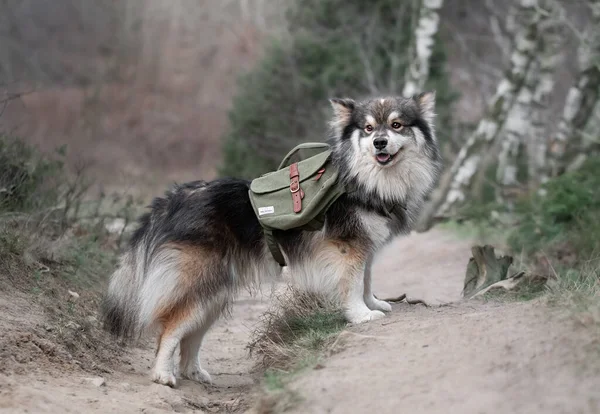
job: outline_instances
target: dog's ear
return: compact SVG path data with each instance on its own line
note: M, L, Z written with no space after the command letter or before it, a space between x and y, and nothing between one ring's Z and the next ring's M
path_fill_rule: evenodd
M338 136L341 134L346 126L349 125L352 119L352 114L355 108L355 101L347 98L345 99L334 98L330 99L330 103L333 109L334 113L331 124L335 131Z
M413 96L413 100L417 103L422 117L428 122L432 122L435 117L435 111L436 91L430 91L428 92L424 92L420 94Z

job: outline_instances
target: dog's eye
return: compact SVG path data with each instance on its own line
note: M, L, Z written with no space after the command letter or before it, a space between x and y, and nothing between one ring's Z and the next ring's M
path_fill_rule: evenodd
M373 127L372 126L367 124L364 129L365 129L366 132L371 133L373 131Z
M402 128L402 124L401 124L398 122L393 122L391 125L393 129L394 129L398 130Z

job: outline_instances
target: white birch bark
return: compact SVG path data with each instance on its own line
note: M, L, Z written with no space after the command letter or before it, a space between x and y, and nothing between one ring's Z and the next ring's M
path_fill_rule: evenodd
M499 84L495 95L490 104L486 115L460 152L452 167L454 177L439 209L439 213L444 214L465 200L473 178L478 168L484 152L490 150L502 129L506 125L507 117L514 107L518 97L525 84L526 76L533 62L539 24L546 18L546 14L540 9L542 1L530 0L520 0L514 12L521 17L515 28L514 48L510 60L510 68L505 77Z
M496 172L496 179L498 183L496 198L498 202L502 202L504 197L504 193L507 189L520 186L518 179L520 166L519 163L523 152L526 134L528 134L531 127L531 105L533 100L533 96L536 89L540 73L540 65L537 59L531 65L522 88L519 93L512 108L507 117L504 129L501 137L500 150L498 157L498 166Z
M582 143L582 150L577 152L577 154L571 159L566 167L566 171L574 171L581 167L590 156L600 156L600 99L598 99L592 114L585 128L584 129Z
M579 50L579 72L575 81L568 92L563 111L562 117L559 123L557 132L552 138L548 154L549 176L557 176L564 172L567 166L577 155L582 146L582 132L593 113L594 108L599 98L600 78L600 30L600 0L592 0L590 4L593 19L592 23L584 35Z
M554 87L555 71L561 55L560 48L562 44L562 32L557 24L551 21L546 24L541 25L536 50L535 59L527 75L526 80L506 121L504 135L501 139L501 149L498 160L497 179L499 186L496 194L497 202L505 202L504 197L516 190L524 189L526 182L520 182L519 177L523 178L527 176L529 183L533 184L539 181L540 171L545 162L544 155L547 148L545 131L547 124L546 111L550 97ZM525 163L525 149L529 156ZM527 165L527 175L525 170Z
M432 196L430 203L425 208L419 221L419 229L425 229L429 227L435 214L445 214L466 199L467 194L485 152L491 149L500 131L504 126L507 118L524 83L526 75L534 58L534 52L537 38L538 26L545 19L546 14L541 8L545 0L520 0L512 12L523 17L518 19L518 23L514 33L514 47L511 55L510 66L497 88L495 95L489 103L485 116L463 146L450 168L448 181L442 184Z
M600 145L600 98L596 103L593 113L585 129L585 137L587 138L586 142L586 146L595 146Z
M531 123L529 135L530 139L528 147L528 176L530 188L535 188L547 180L546 167L546 156L548 145L547 127L549 114L548 110L555 84L555 73L562 57L561 49L564 44L563 31L556 26L551 26L546 29L540 42L539 69L539 79L532 98L530 119Z
M544 22L540 24L535 59L527 76L524 86L521 90L512 111L508 116L505 128L506 133L501 143L502 149L500 153L497 175L500 190L497 194L497 201L502 202L503 198L501 192L507 193L513 187L524 189L525 182L519 182L518 177L527 177L527 182L532 188L543 180L542 173L545 163L545 156L547 149L547 111L552 92L555 84L555 72L562 55L561 50L563 43L564 35L562 19L564 10L555 2L549 1L544 4L548 9L544 11L549 14ZM527 163L523 151L527 149Z
M403 90L403 95L407 97L423 91L425 84L429 77L430 67L430 60L433 50L435 40L434 38L439 29L439 23L440 19L439 12L443 4L443 0L421 0L418 23L414 35L413 54L405 76L405 82Z

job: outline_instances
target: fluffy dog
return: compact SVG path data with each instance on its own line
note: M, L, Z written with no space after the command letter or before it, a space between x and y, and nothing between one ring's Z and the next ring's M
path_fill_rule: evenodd
M143 215L118 268L112 276L103 307L105 328L119 337L132 338L149 331L157 333L159 343L152 377L155 382L171 386L176 384L176 372L191 380L210 382L210 376L201 366L199 352L203 337L211 325L227 308L240 288L252 285L266 275L276 276L280 271L265 242L263 231L255 215L249 199L249 182L238 179L219 179L210 182L198 181L176 186L152 203L149 212ZM392 308L389 304L374 297L372 293L369 266L373 256L392 236L408 232L425 198L432 188L438 176L440 159L433 126L435 93L425 93L409 98L393 97L370 99L358 102L350 99L333 99L330 143L332 147L332 160L339 169L341 179L348 189L328 210L324 228L319 232L281 231L273 233L288 264L289 277L301 288L330 295L342 304L348 322L360 323L380 318ZM180 368L175 368L175 351L180 348Z

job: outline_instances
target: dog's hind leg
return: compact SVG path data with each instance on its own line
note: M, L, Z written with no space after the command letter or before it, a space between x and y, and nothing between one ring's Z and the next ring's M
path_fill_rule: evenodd
M198 382L202 382L211 383L212 381L210 374L206 370L202 368L200 360L200 349L205 332L205 330L200 330L191 334L182 340L181 345L181 352L180 371L183 378L189 379Z
M205 382L210 383L212 382L210 374L201 366L200 357L200 349L205 334L218 317L226 305L226 301L216 304L206 312L197 330L191 333L181 340L181 351L180 370L182 377L191 380L198 382Z
M198 351L204 335L208 329L217 318L226 305L228 300L226 294L221 294L214 298L208 303L202 303L195 300L182 301L178 306L162 317L164 329L159 340L160 343L152 375L152 381L172 387L176 387L175 366L174 356L176 349L180 345L182 365L182 375L189 379L210 381L210 377L206 371L201 368L198 357ZM191 307L188 303L192 303Z
M176 379L174 371L174 353L181 340L181 334L182 330L178 327L172 327L170 323L169 325L161 335L159 339L159 345L154 367L152 373L152 380L157 383L172 387L176 387Z
M377 299L374 295L372 291L372 266L374 255L371 255L367 261L365 266L364 279L364 299L365 303L369 309L373 310L377 310L385 312L390 312L392 309L391 305L387 302L382 300Z

